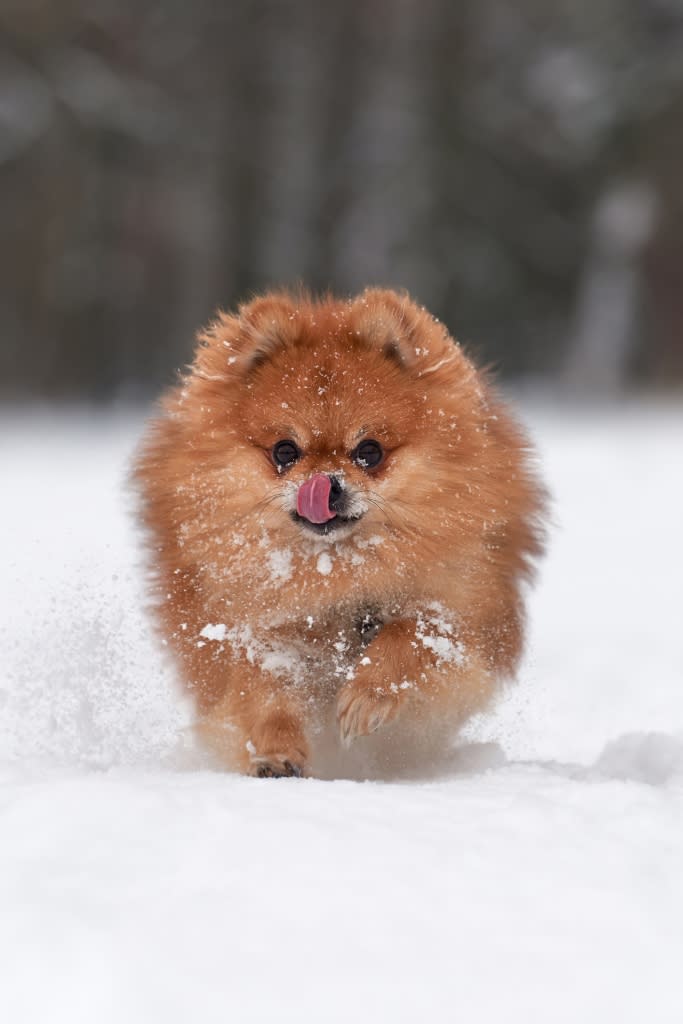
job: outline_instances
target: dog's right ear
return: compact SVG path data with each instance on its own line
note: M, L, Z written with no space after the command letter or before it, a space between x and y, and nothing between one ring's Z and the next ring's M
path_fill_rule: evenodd
M204 379L229 381L237 376L245 376L264 362L278 349L296 337L299 317L297 306L287 293L276 293L261 297L241 305L236 313L221 312L197 335L198 347L193 367L194 372Z

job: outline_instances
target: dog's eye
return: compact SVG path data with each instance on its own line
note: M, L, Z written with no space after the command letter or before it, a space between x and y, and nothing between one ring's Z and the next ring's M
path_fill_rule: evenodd
M296 462L299 458L301 453L296 444L290 440L281 440L276 443L272 450L272 458L277 468L281 470L287 468Z
M371 469L377 467L381 462L384 456L383 448L377 440L367 439L360 443L352 453L351 458L360 466L365 469Z

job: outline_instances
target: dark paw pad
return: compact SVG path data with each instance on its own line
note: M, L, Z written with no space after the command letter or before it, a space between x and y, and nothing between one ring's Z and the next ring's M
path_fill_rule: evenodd
M264 762L257 765L255 774L258 778L302 777L303 772L301 767L287 760L280 762Z

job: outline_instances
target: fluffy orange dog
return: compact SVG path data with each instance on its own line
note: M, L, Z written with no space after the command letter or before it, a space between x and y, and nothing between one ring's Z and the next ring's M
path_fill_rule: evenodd
M526 436L443 326L406 297L386 290L369 290L351 301L270 294L219 317L200 335L195 360L184 380L164 398L162 415L152 424L135 468L151 543L161 626L198 705L199 730L228 766L263 777L333 772L352 745L374 758L380 772L404 768L413 757L445 746L459 724L487 704L500 680L513 674L520 656L524 628L521 588L541 547L544 494L534 475Z

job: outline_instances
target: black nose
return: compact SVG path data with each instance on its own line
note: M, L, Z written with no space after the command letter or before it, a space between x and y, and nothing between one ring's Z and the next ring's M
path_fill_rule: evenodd
M333 475L329 475L330 485L330 491L328 503L330 510L339 514L343 514L346 503L346 494L338 478Z

